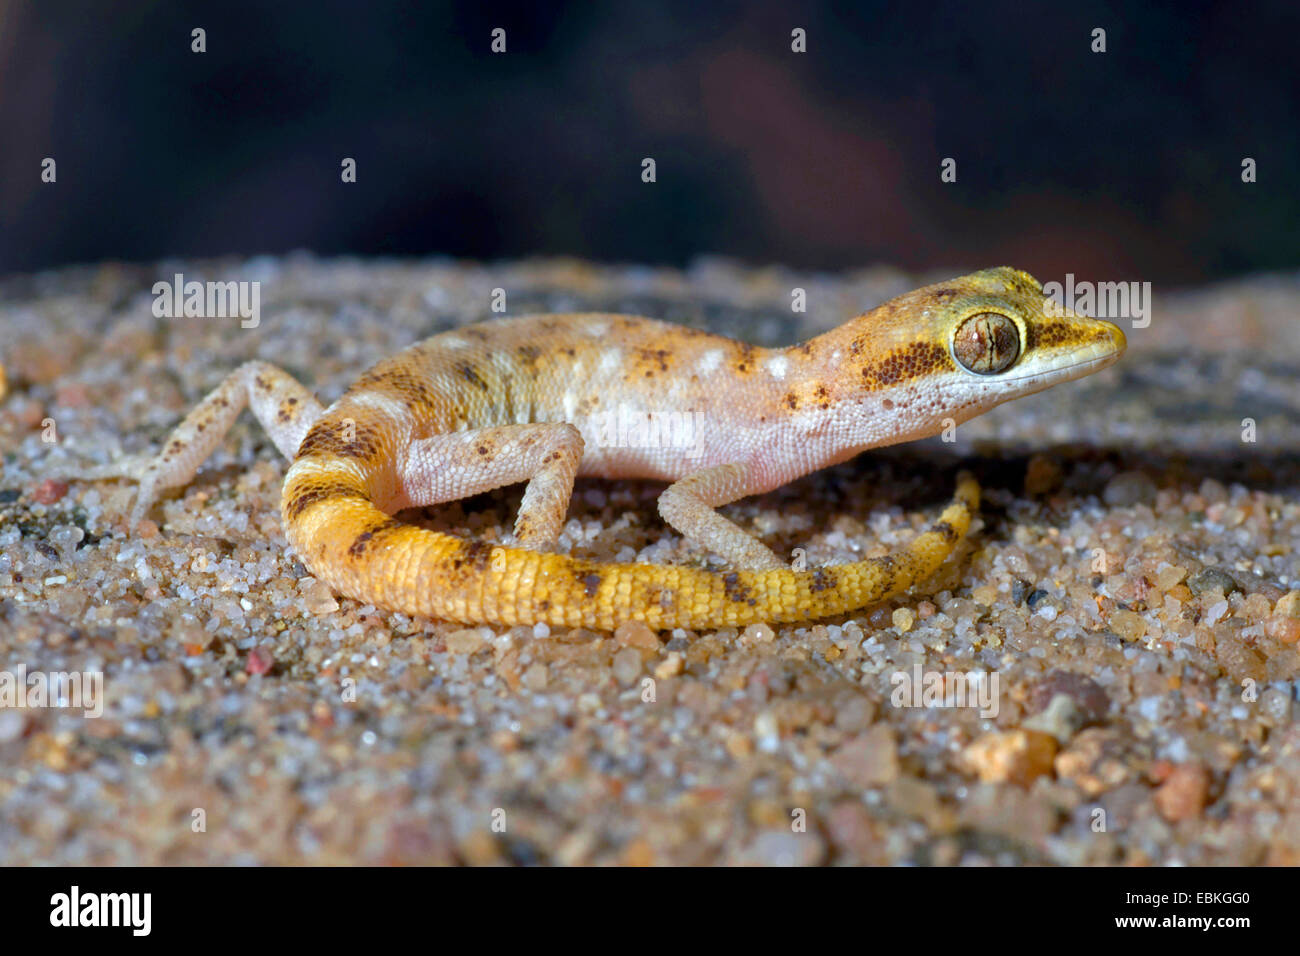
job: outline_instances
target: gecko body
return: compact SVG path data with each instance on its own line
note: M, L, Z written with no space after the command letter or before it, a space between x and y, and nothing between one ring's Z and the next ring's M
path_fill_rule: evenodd
M891 597L932 573L966 533L979 498L971 477L960 477L956 497L933 524L898 552L836 566L796 570L715 508L852 457L865 449L934 435L1008 400L1113 364L1125 347L1124 333L1109 323L1048 308L1040 285L1026 273L999 267L908 293L807 342L772 350L647 318L605 314L542 315L466 326L434 336L372 367L329 409L275 366L253 361L233 373L178 426L158 456L82 477L126 476L141 482L132 521L142 517L162 489L187 483L246 404L292 463L284 480L281 510L285 534L307 569L342 593L392 610L467 623L579 625L607 629L634 618L658 629L798 621L845 613ZM596 562L554 553L576 475L655 479L671 483L659 500L660 514L689 540L727 560L729 569ZM415 527L392 516L404 508L438 504L518 482L528 482L510 543L491 544Z

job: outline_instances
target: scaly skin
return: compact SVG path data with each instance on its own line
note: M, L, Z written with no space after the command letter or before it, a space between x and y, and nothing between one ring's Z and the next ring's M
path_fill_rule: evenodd
M874 446L937 434L947 418L959 423L1001 402L1111 364L1125 347L1123 333L1111 324L1081 317L1044 317L1041 287L1023 272L992 270L908 294L802 345L772 351L656 321L624 316L546 316L483 324L434 337L380 364L364 376L309 432L284 483L282 512L287 535L309 569L345 594L405 612L465 622L577 625L607 629L634 618L654 628L718 626L797 621L844 613L890 598L933 573L964 535L978 503L978 486L967 476L938 522L899 553L822 569L715 572L678 566L598 563L521 548L488 545L397 523L376 506L398 481L391 466L411 437L523 421L569 421L587 441L579 474L671 480L726 462L748 461L752 475L744 493L760 493ZM620 405L691 411L701 415L703 459L688 460L677 448L598 448L598 415ZM951 354L952 333L964 317L989 309L1020 320L1024 354L1001 376L965 372ZM355 398L377 392L410 413L406 416L383 415ZM356 433L342 434L350 418Z
M715 506L769 490L873 447L935 435L1001 403L1095 371L1119 359L1125 335L1109 322L1047 311L1040 285L1026 273L1000 267L914 291L807 342L784 349L766 349L645 318L616 315L548 315L485 323L434 336L375 366L324 411L297 383L269 365L251 363L234 374L180 425L157 460L116 470L143 482L135 513L139 518L162 488L187 482L246 401L292 462L283 486L282 516L287 538L310 571L346 595L392 610L467 623L567 625L609 629L634 618L656 629L802 621L841 614L890 598L933 573L967 532L980 493L973 477L960 476L955 498L931 527L895 554L829 567L793 571L756 540L712 510ZM680 566L600 563L552 553L576 473L607 478L639 477L675 482L659 501L662 515L697 544L726 557L735 569L720 572ZM390 516L404 507L450 500L528 479L513 546L492 545L405 525ZM601 430L620 415L633 424L651 414L686 413L689 441L639 441Z

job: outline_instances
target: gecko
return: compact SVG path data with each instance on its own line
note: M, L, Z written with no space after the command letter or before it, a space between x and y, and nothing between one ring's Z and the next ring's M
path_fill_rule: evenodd
M179 423L155 456L137 456L72 475L87 480L125 478L139 483L129 525L135 528L164 490L188 484L246 406L290 463L282 483L281 516L285 536L307 570L344 595L391 611L469 624L538 624L605 629L636 619L657 630L797 622L846 614L896 596L934 573L967 533L981 494L973 475L960 473L954 498L924 531L886 555L822 567L796 568L716 509L852 458L866 449L933 436L1009 400L1093 373L1114 363L1127 347L1122 329L1057 305L1029 273L1002 266L911 291L796 346L766 348L646 317L599 313L550 314L500 319L443 331L371 367L328 409L290 375L265 361L250 361L232 372ZM557 544L577 475L665 481L657 511L692 544L725 560L725 567L600 562L558 553ZM513 533L496 544L418 527L394 517L403 509L443 503L526 482ZM668 412L683 415L693 430L692 441L610 441L612 415L635 422Z

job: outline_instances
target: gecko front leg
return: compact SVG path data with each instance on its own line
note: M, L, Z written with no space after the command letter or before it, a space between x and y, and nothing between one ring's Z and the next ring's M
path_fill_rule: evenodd
M286 372L263 361L250 361L232 372L175 427L157 456L134 456L105 466L68 472L68 477L84 480L123 478L139 482L138 494L129 519L132 526L141 521L162 490L187 484L224 437L240 412L248 406L280 452L291 460L309 429L324 412L316 398Z
M715 510L719 506L734 502L755 492L749 466L739 463L732 463L706 469L687 476L669 486L658 499L659 513L670 525L698 546L721 556L738 570L761 571L781 569L787 567L770 548Z

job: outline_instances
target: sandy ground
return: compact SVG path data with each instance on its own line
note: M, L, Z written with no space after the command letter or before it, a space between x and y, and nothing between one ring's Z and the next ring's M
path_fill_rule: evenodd
M0 351L9 390L0 407L0 675L102 674L102 717L71 707L0 707L0 862L29 863L1185 863L1300 863L1300 733L1295 724L1300 628L1300 343L1297 276L1157 295L1151 327L1130 332L1130 353L1112 370L1009 405L959 428L956 443L926 442L869 454L727 511L780 550L804 546L813 564L848 560L907 540L949 495L958 466L976 471L986 500L970 541L935 578L885 606L812 626L692 632L464 628L394 615L333 595L290 555L277 518L282 459L247 415L191 486L168 497L138 533L126 534L129 485L50 481L54 471L155 448L182 414L244 359L279 363L329 403L370 363L434 331L488 317L491 289L507 289L509 313L593 309L654 315L771 345L800 340L933 277L879 270L829 277L703 261L686 272L547 261L487 266L443 260L402 264L297 257L61 271L0 282ZM654 484L580 482L562 547L609 560L702 561L657 519ZM262 324L244 330L235 319L155 319L149 287L179 270L189 279L260 279ZM428 526L494 539L510 527L519 488L426 513ZM934 676L949 696L901 698L899 676ZM995 716L955 698L998 689ZM791 315L790 289L808 290L808 314Z

